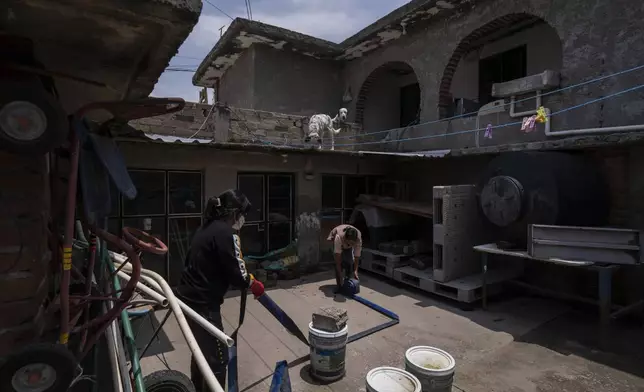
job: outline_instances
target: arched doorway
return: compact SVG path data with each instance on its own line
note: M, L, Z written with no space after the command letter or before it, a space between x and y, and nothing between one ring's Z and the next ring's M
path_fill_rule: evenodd
M453 53L444 70L439 89L439 117L444 118L475 111L492 100L491 93L492 84L511 80L540 73L546 70L561 71L563 60L561 40L556 30L539 17L524 13L517 13L501 17L473 31L462 40Z
M411 66L404 62L395 61L383 64L370 73L362 85L356 103L356 122L362 125L363 130L367 133L402 127L412 124L418 120L421 101L421 88L417 77ZM385 135L374 135L374 139L383 139Z

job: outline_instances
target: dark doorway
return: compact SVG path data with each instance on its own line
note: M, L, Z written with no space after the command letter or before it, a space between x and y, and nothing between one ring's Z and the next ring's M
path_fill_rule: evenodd
M527 76L527 47L525 45L479 60L479 104L484 105L494 100L491 93L493 83L501 83Z
M402 87L400 90L400 127L406 127L416 122L420 105L420 87L419 82Z
M252 205L252 210L248 213L245 224L240 233L243 254L255 256L261 256L268 252L282 248L290 244L293 237L294 205L294 180L292 174L241 173L238 176L238 189L247 196Z

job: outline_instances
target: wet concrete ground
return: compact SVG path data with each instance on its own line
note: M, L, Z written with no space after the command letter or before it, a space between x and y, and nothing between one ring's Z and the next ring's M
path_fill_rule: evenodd
M624 323L613 326L608 341L599 349L596 317L593 308L578 309L560 301L527 296L506 295L491 302L486 312L477 307L465 309L460 304L403 287L363 273L361 277L362 296L398 314L400 318L400 324L350 344L347 349L347 375L341 380L324 386L314 381L308 375L308 347L292 336L256 301L249 297L246 318L239 336L239 378L241 391L268 391L276 361L289 360L293 392L322 391L344 392L365 391L365 376L370 369L381 366L404 367L404 350L416 345L429 345L449 351L458 362L453 391L482 392L571 392L591 391L614 392L644 391L644 326ZM348 309L350 335L385 322L387 318L355 301L332 295L331 288L334 281L329 273L321 273L295 281L281 282L279 287L267 290L271 298L283 308L306 334L313 310L320 306L333 304ZM145 374L168 367L189 374L190 352L172 315L161 335L148 352L142 363ZM236 327L239 313L239 295L226 299L223 309L225 328L229 333ZM153 320L142 320L138 345L144 346ZM156 317L161 320L163 313L158 311Z

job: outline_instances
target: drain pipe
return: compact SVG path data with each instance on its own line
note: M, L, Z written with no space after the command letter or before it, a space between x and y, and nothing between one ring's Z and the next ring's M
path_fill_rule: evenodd
M589 128L568 130L558 131L551 131L550 127L551 119L551 111L545 107L545 110L548 120L546 123L545 132L545 136L559 136L582 135L623 132L640 131L644 130L644 124L622 126L618 126L597 128Z
M180 306L170 287L164 279L158 274L152 271L146 269L142 269L142 275L151 278L159 285L169 302L170 307L174 313L185 339L202 374L209 388L214 392L224 392L224 390L217 380L194 337ZM119 263L114 256L115 262L120 268L120 264L125 264L123 269L127 272L132 269L129 264ZM234 341L228 337L233 345ZM226 336L220 330L220 334Z

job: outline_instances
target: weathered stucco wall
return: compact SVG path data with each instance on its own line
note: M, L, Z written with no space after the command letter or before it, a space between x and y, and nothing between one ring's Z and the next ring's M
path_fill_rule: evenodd
M254 85L255 81L255 46L242 53L235 63L235 67L231 67L220 79L217 100L224 104L238 107L251 108L255 107L254 103L255 95Z
M471 33L503 17L513 14L524 14L537 16L549 24L556 32L561 42L563 68L561 72L563 87L638 65L644 46L644 25L631 22L643 19L644 10L638 2L600 0L589 3L583 0L528 0L519 2L511 0L491 0L479 4L471 10L431 25L416 34L402 37L377 50L346 64L344 74L346 86L357 92L373 70L390 61L403 61L412 66L420 82L422 91L422 122L439 119L439 98L443 76L455 73L458 63L451 59L455 52L459 55L468 42L481 38ZM555 130L635 124L644 122L642 93L634 92L596 104L590 105L553 118L552 125ZM522 133L517 126L510 126L496 131L492 140L479 138L478 143L473 133L465 133L459 136L437 137L416 140L403 147L407 149L459 148L540 140L546 139L542 129L531 133ZM643 83L644 74L636 72L551 96L544 100L545 105L554 111L575 105ZM476 129L476 118L420 127L408 133L406 137L420 137ZM493 124L508 123L509 117L485 120ZM348 113L355 113L355 99ZM548 38L539 34L542 43Z
M336 114L342 103L342 95L341 64L337 62L316 59L296 53L278 50L266 45L254 45L255 60L255 72L254 76L255 86L254 109L308 116L318 113Z

